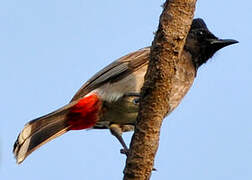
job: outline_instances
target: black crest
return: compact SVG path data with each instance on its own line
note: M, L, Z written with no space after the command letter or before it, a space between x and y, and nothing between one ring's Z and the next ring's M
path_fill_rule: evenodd
M206 24L205 24L204 20L200 18L197 18L192 21L191 29L195 29L193 30L198 29L208 29Z
M226 46L237 43L238 41L230 39L220 39L218 38L212 33L209 30L203 19L199 18L197 18L193 20L190 31L189 31L185 45L185 49L190 52L193 58L192 59L195 65L196 69L208 61L208 59L212 57L216 51Z

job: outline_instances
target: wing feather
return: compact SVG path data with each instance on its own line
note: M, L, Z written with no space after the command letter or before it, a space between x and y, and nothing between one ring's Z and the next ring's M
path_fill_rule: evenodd
M84 96L90 92L103 84L108 82L112 83L117 81L131 73L135 71L147 63L148 63L149 57L150 48L148 47L147 47L134 52L122 57L122 58L116 60L97 73L82 86L74 96L71 101L71 102L80 98Z

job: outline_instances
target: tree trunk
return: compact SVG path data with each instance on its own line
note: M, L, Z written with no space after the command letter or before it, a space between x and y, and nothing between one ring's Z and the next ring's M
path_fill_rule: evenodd
M130 151L126 162L126 166L124 170L124 180L146 180L150 179L151 174L153 167L155 154L158 150L160 130L163 119L170 110L169 103L169 95L173 85L171 79L175 74L176 64L179 59L185 43L186 37L191 25L195 8L196 0L167 0L163 7L164 8L160 18L159 26L152 44L150 56L150 61L146 75L144 85L141 91L141 97L139 114L137 119L136 126L130 145Z

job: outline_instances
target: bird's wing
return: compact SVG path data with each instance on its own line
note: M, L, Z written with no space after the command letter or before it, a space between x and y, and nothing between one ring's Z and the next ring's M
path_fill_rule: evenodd
M74 96L71 101L71 102L76 100L84 96L93 90L97 88L106 83L111 83L116 82L121 79L140 68L141 67L147 63L148 63L149 57L150 49L151 48L147 47L134 52L120 58L110 64L97 73L82 86Z

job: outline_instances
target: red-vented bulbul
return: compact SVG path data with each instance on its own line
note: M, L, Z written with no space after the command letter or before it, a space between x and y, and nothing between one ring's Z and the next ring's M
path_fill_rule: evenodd
M144 76L147 70L149 60L150 48L147 47L122 57L109 65L96 74L81 87L79 91L75 94L70 103L53 112L39 118L33 120L27 123L15 142L13 151L17 161L17 163L21 163L27 156L42 145L70 130L77 130L94 128L95 129L101 129L108 128L114 136L116 136L124 148L124 152L127 152L127 147L122 138L122 132L133 130L138 112L140 90L144 82ZM181 57L176 66L176 73L172 80L174 82L169 100L170 106L170 112L178 106L184 96L190 88L196 76L197 70L201 65L205 63L213 56L215 52L224 47L238 42L237 41L228 39L219 39L210 32L202 19L194 19L191 26Z

